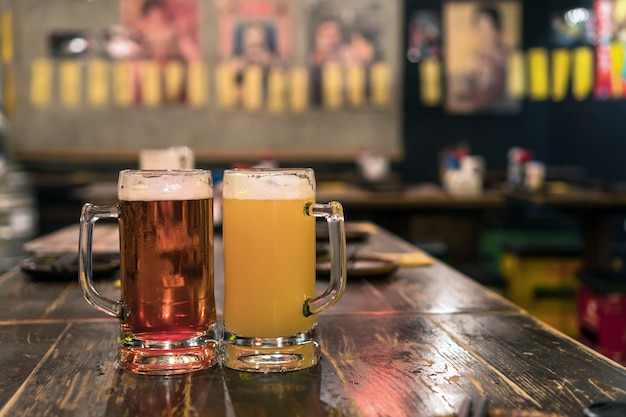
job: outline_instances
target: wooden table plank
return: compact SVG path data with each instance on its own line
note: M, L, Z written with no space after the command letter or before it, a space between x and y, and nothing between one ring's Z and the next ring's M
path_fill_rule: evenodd
M49 307L53 303L67 291L74 282L70 283L57 283L50 285L49 283L33 281L23 274L17 268L10 271L3 276L2 289L0 292L0 321L16 319L25 319L40 318L44 317Z
M6 403L9 399L38 364L68 324L63 323L28 324L23 324L0 325L0 404Z
M586 348L577 342L536 321L528 315L513 315L504 320L499 316L488 315L459 315L431 317L439 327L459 344L466 347L474 355L499 372L502 376L516 385L532 403L539 405L545 410L579 417L584 406L601 401L626 401L626 368L613 362Z
M626 401L626 368L612 362L547 328L525 314L512 314L505 320L493 314L471 315L458 315L396 316L363 316L360 326L352 316L323 317L322 325L327 360L335 367L349 397L356 401L363 415L408 415L407 410L429 410L424 415L452 414L466 395L485 395L490 399L491 407L511 416L506 410L536 410L568 416L580 416L583 407L594 402L607 401Z
M136 376L119 370L115 362L118 325L114 322L73 323L43 364L28 380L23 390L0 412L0 416L61 415L117 416L150 415L187 415L184 410L194 410L200 415L272 416L291 415L343 415L366 416L411 416L415 410L425 411L417 415L437 416L452 414L466 395L488 395L493 409L540 410L578 417L583 406L591 402L607 400L626 400L626 372L620 365L608 363L592 353L540 326L531 318L522 314L511 315L505 323L496 315L432 315L392 314L388 315L338 315L321 317L324 357L320 366L310 370L279 375L254 375L216 368L208 371L174 378Z
M34 280L22 273L19 269L15 268L3 276L2 289L0 293L0 323L18 320L29 320L49 318L69 319L76 318L101 318L106 316L89 305L84 299L76 280L62 281L52 281ZM114 278L105 280L97 280L96 285L102 294L119 300L119 288L114 287Z

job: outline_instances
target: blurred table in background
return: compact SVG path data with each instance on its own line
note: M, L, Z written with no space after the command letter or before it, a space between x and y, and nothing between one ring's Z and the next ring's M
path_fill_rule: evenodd
M626 191L618 190L613 191L589 189L568 186L560 192L547 192L531 193L523 191L513 191L506 194L507 198L539 206L552 207L577 216L581 219L581 232L583 243L583 264L585 269L595 271L604 271L613 269L614 249L614 229L613 221L616 215L626 213Z
M380 225L412 243L428 242L435 239L444 243L446 247L446 260L454 264L476 263L479 259L479 239L488 219L496 217L504 210L506 199L502 191L489 190L480 194L450 195L436 185L414 186L407 187L400 190L371 190L364 187L330 183L319 183L317 194L318 201L336 200L343 203L346 219L371 221Z

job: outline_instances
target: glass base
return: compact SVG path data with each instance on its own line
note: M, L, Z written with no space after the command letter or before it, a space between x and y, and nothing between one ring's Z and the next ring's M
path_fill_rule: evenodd
M120 348L120 361L123 369L132 373L150 375L175 375L203 370L211 367L217 363L217 350L218 345L217 340L208 336L200 336L184 340L168 341L154 341L139 339L123 339Z
M225 367L241 371L269 373L286 372L309 368L317 364L320 358L319 331L316 324L311 330L288 337L268 338L254 338L242 337L224 330L223 341L222 363Z

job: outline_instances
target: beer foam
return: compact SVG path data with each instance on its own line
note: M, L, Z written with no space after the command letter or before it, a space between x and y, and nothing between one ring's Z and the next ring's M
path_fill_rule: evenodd
M193 200L213 198L213 191L210 180L210 175L199 175L189 171L187 175L181 175L178 171L166 172L155 172L151 174L138 171L134 173L120 173L120 179L118 182L118 199L125 201L154 201L177 200Z
M315 199L315 183L312 175L304 175L302 171L293 170L284 172L278 171L270 171L270 176L262 172L246 171L238 172L234 171L228 172L224 175L223 197L227 199L252 200L284 200Z

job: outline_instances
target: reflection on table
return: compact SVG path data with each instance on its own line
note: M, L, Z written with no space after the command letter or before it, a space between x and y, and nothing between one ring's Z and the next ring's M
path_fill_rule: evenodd
M438 261L426 266L402 266L392 275L368 279L350 278L344 297L334 308L320 315L323 359L319 365L309 370L279 375L253 375L217 368L198 373L174 377L146 377L124 373L116 366L117 321L102 315L84 301L76 282L45 282L32 280L16 268L0 277L0 339L3 376L0 388L0 416L63 415L115 416L139 414L177 416L199 415L216 416L371 416L451 416L466 396L486 395L490 401L490 415L514 416L513 410L533 410L565 416L579 416L583 407L597 401L626 401L626 369L538 322L514 305ZM366 240L360 243L357 250L381 253L413 253L417 249L380 228L373 228ZM218 310L222 307L223 273L221 241L217 238L215 264ZM119 298L115 275L97 282L103 295ZM321 278L317 285L323 289L326 284Z

